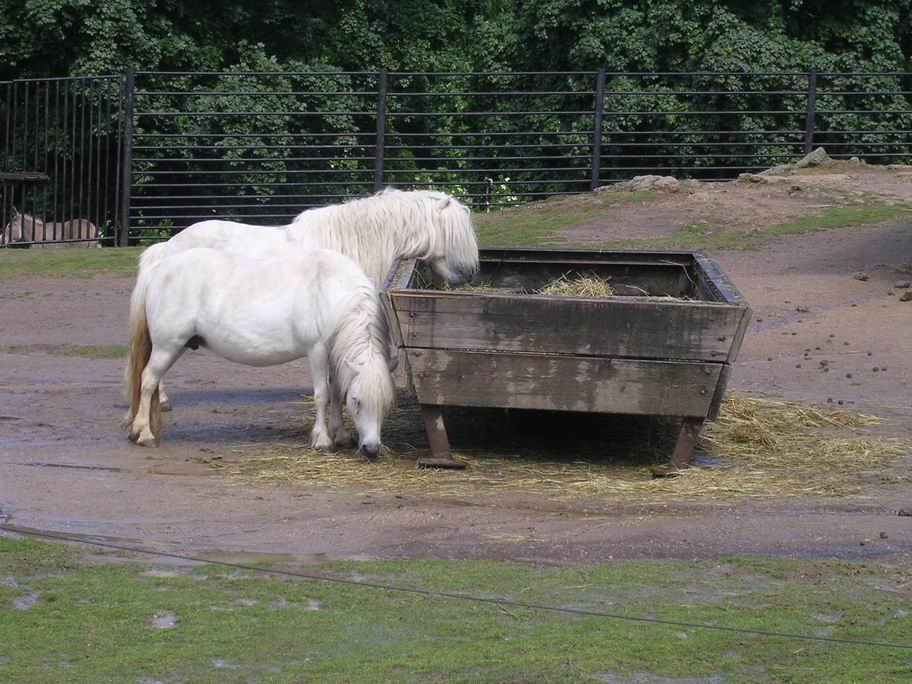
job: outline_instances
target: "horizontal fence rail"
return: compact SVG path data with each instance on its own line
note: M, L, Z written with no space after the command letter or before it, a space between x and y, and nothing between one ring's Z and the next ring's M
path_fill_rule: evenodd
M54 220L95 216L104 224L103 237L121 242L162 239L197 221L213 218L264 224L284 224L305 209L373 193L384 187L440 189L454 194L482 211L551 196L580 193L638 175L656 174L708 181L731 179L742 173L797 160L816 146L825 146L832 158L858 157L872 163L912 163L912 74L795 72L727 73L517 72L312 72L138 72L92 85L118 91L106 99L85 93L77 78L67 85L64 110L42 105L42 98L54 99L54 81L0 84L6 116L8 131L3 170L47 171L55 159L69 166L56 198L50 190L44 214ZM43 200L44 187L21 180L9 194L4 183L4 226L14 196ZM91 178L79 167L102 161L106 180ZM46 143L34 118L37 111L53 120ZM80 129L84 107L88 108L88 134Z
M69 243L93 246L102 243L114 244L119 220L118 205L121 189L118 176L121 151L122 116L120 103L123 96L122 78L117 76L22 80L0 83L0 184L2 191L0 210L0 245L25 244L59 245Z

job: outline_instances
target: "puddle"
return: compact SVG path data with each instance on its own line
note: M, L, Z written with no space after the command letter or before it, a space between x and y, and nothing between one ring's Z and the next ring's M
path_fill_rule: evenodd
M213 659L212 664L215 669L238 669L238 664L234 662L224 659Z
M27 610L38 602L40 596L36 593L32 593L27 595L16 598L13 603L13 608L16 610Z
M166 611L167 612L157 613L153 615L152 626L156 629L169 629L177 627L178 619L174 614Z
M261 563L315 563L330 560L329 554L323 553L301 554L259 552L237 551L216 551L200 553L200 557L210 561L240 564L245 565L253 565Z
M170 578L180 577L181 573L171 570L152 569L139 573L142 577Z
M816 622L829 623L834 623L839 621L842 616L838 614L812 614L811 619Z
M100 471L121 472L125 469L117 467L86 465L59 463L34 462L18 464L23 466L38 467L64 468Z

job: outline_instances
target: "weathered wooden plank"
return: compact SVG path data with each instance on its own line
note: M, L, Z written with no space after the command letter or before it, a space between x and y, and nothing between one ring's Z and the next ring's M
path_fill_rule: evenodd
M405 287L410 279L416 263L416 259L402 259L391 268L379 293L379 297L388 325L391 343L393 347L392 353L398 355L398 363L393 374L396 385L400 387L407 387L411 385L410 370L401 330L393 305L389 297L388 290L393 287Z
M701 300L716 301L747 307L747 303L743 296L724 272L716 258L706 252L694 252L694 271L697 281L697 295Z
M465 462L453 459L443 417L440 407L435 405L422 404L421 407L425 423L425 427L431 452L431 457L419 459L419 465L424 467L465 468Z
M406 347L490 350L650 359L726 360L744 313L740 307L690 302L664 301L630 297L603 299L496 294L427 293L397 290L390 293Z
M567 249L513 248L501 248L493 247L480 249L480 258L487 261L549 263L591 263L642 264L676 264L686 266L694 265L694 253L686 250L649 251L643 250L613 250Z
M672 468L681 469L688 467L691 462L693 454L703 422L702 418L687 417L683 421L670 462Z
M732 366L728 363L724 363L715 389L713 395L712 401L708 412L706 418L710 420L715 420L719 413L725 394L731 373Z
M410 349L409 354L413 382L420 404L473 406L631 414L706 417L723 367L720 363L643 361L544 355Z

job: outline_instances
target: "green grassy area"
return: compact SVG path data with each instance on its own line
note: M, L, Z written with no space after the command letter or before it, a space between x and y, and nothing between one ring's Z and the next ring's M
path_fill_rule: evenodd
M476 216L479 239L482 246L544 246L617 249L678 249L733 250L757 249L780 236L795 235L844 227L875 224L909 215L912 207L902 203L886 203L871 194L850 198L846 194L846 201L861 202L830 206L814 214L803 216L788 222L750 231L734 226L716 228L705 221L699 221L670 234L650 237L613 240L597 243L575 243L560 234L561 230L595 220L609 208L621 203L638 203L652 201L657 195L651 192L605 193L596 197L585 195L533 203L523 206Z
M566 242L556 234L562 229L597 219L607 208L618 205L651 201L658 196L655 192L641 191L637 192L616 193L604 192L597 195L576 195L569 199L561 197L494 212L476 214L474 218L481 246L541 246L560 245Z
M579 616L268 575L214 565L192 567L152 566L119 555L112 564L82 559L83 548L0 537L0 681L248 681L269 682L314 681L614 681L618 678L694 677L712 680L813 682L908 681L912 674L911 652L880 647L843 645ZM338 562L306 567L306 571L343 578L621 614L826 636L899 642L912 642L912 614L902 608L901 588L910 582L910 567L837 561L731 558L696 562L625 562L557 568L498 561L414 561Z
M34 345L0 345L0 353L41 353L59 356L89 358L109 359L126 357L130 347L114 345L55 345L38 344Z
M837 228L871 225L910 215L912 208L905 204L868 203L864 204L831 206L815 214L799 217L788 222L747 232L734 228L724 228L714 233L706 222L700 222L668 235L645 238L607 242L597 246L608 248L665 249L735 250L758 249L778 237L816 232Z
M145 247L77 249L0 249L0 277L7 278L32 276L43 277L90 277L102 273L120 273L131 274L136 271L136 259Z

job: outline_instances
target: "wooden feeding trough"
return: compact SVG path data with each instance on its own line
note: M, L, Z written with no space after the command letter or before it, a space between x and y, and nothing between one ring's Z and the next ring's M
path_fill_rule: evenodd
M712 256L698 252L589 251L579 250L489 249L481 251L481 268L472 285L463 290L439 287L423 262L403 259L390 273L383 297L393 337L400 350L400 361L422 407L433 458L423 464L453 466L441 406L492 407L682 417L682 425L671 460L672 470L688 466L703 420L716 416L750 316L749 306ZM605 297L554 296L535 294L552 281L591 276L608 278L615 295Z

